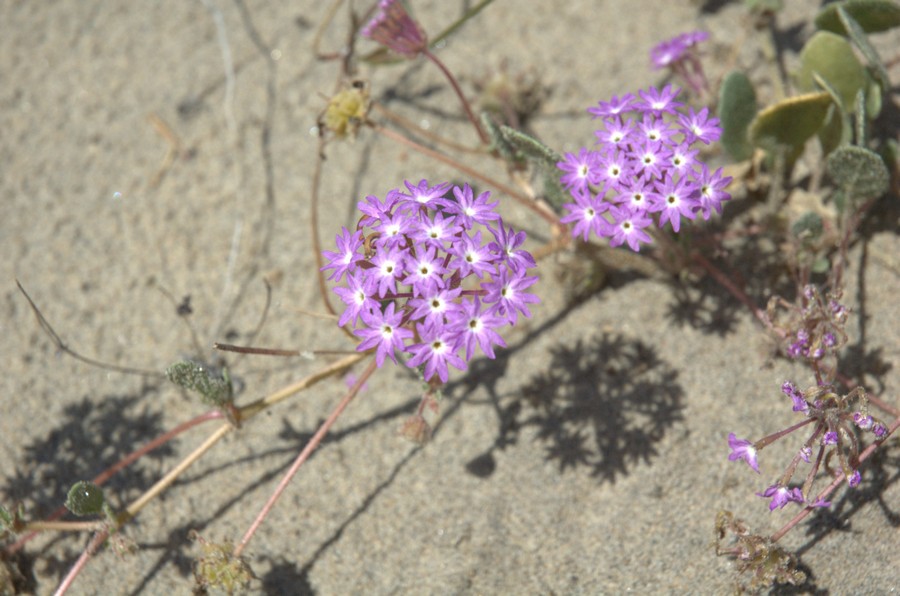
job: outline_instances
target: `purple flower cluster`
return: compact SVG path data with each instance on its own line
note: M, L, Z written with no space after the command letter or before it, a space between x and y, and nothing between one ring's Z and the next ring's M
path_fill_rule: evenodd
M338 325L350 324L362 340L357 351L374 350L379 368L387 357L397 363L396 352L408 354L407 366L423 367L425 380L436 376L444 383L448 378L448 364L463 371L478 346L487 357L494 358L493 345L506 346L496 329L516 323L519 314L530 318L528 305L539 301L537 297L525 291L539 279L527 273L536 264L531 254L521 248L526 235L506 226L495 209L498 203L489 201L489 191L475 197L469 186L451 188L449 182L430 187L425 179L416 184L405 182L408 194L394 188L383 200L371 195L357 205L363 215L353 233L345 228L336 238L337 251L324 251L331 280L347 283L334 289L346 306Z
M791 358L802 358L810 360L820 360L828 354L834 356L847 340L843 328L847 321L849 311L844 305L840 304L834 296L823 297L820 291L813 285L806 285L803 292L805 306L800 310L800 318L797 329L787 338L786 354Z
M705 91L709 87L695 46L709 38L709 33L701 30L681 34L671 39L661 42L652 48L650 54L652 64L655 69L667 68L682 78L693 91L699 94Z
M709 33L704 31L695 31L681 34L671 39L662 42L658 44L651 49L651 58L654 68L659 69L669 67L687 58L692 49L701 42L706 41L709 37Z
M731 451L728 457L732 461L743 460L759 474L758 452L771 443L799 429L812 425L813 430L791 462L782 478L757 496L771 499L770 510L783 507L790 501L813 507L828 507L830 503L821 499L812 500L810 494L811 482L823 461L837 460L850 488L858 486L861 480L858 464L859 443L852 427L872 432L879 441L888 436L887 425L867 414L868 400L864 391L858 388L843 396L836 394L830 386L818 384L802 392L794 383L787 381L782 384L781 391L792 400L793 411L806 415L806 420L755 442L737 438L733 432L728 435L728 444ZM813 467L803 488L788 488L788 484L796 471L800 460ZM851 407L858 402L862 402L859 409ZM814 448L817 453L813 459Z
M626 244L634 251L652 240L645 230L656 220L661 228L668 222L675 232L679 232L682 218L693 219L699 214L708 220L713 211L721 212L723 202L731 198L725 190L732 177L723 177L721 168L712 173L697 158L696 142L707 144L718 139L721 133L718 119L710 116L708 109L677 111L683 105L675 100L679 92L670 85L660 90L653 88L603 102L587 111L603 121L603 127L596 131L596 149L581 148L578 154L568 153L558 166L562 171L561 181L575 201L564 205L569 213L561 218L561 222L573 224L572 233L586 241L591 233L608 238L611 246Z

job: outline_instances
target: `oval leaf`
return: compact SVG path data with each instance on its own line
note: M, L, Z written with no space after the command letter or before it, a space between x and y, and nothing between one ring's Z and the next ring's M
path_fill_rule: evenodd
M852 108L857 94L861 89L865 89L868 81L866 70L857 58L851 45L845 38L829 32L821 31L815 34L804 47L801 53L801 65L797 73L797 83L799 88L806 91L812 91L818 89L815 80L817 75L826 81L829 87L838 93L842 100L842 105L848 110Z
M105 499L101 488L92 482L86 481L78 481L69 490L65 504L65 507L78 516L95 515L101 513Z
M721 87L718 105L718 115L723 130L720 140L721 144L735 160L741 161L749 158L752 153L752 147L749 142L747 132L749 126L757 112L756 99L754 88L746 75L738 71L731 71L724 80Z
M850 200L862 201L871 198L877 197L886 192L889 186L889 173L881 157L872 151L861 147L853 146L844 146L831 153L827 159L827 170L830 175Z
M826 92L818 92L786 99L762 110L750 125L749 133L751 142L756 146L771 150L781 146L787 146L796 149L801 148L806 141L821 128L832 102L830 95Z
M846 0L848 1L830 4L821 10L815 18L815 24L818 29L844 35L848 34L838 14L838 7L843 8L861 27L866 33L874 33L900 26L900 6L888 0Z

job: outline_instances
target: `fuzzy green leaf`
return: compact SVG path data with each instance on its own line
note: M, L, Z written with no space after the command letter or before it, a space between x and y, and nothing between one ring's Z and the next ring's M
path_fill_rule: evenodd
M857 58L850 43L841 36L829 32L821 31L815 34L804 47L801 53L801 65L797 73L797 84L800 89L806 91L817 91L816 74L823 79L840 95L843 107L848 110L853 106L857 92L866 88L869 79L866 70Z
M856 20L842 7L838 7L837 11L842 24L849 33L850 38L865 57L876 76L876 77L883 88L889 88L890 84L886 68L877 51L871 44L868 39L865 32Z
M759 113L751 124L749 130L749 138L753 145L772 151L781 147L787 147L797 152L802 149L805 142L821 128L832 102L830 95L825 91L789 98L766 108Z
M726 77L721 85L718 106L718 116L723 130L720 141L725 150L737 161L748 159L751 155L753 149L748 139L748 128L757 113L757 109L755 91L748 77L740 71L732 71Z
M877 197L886 192L889 186L889 173L884 163L879 155L863 147L851 146L844 146L832 152L827 159L827 170L831 177L838 185L844 196L852 201L858 202Z
M838 14L838 9L842 9L859 24L865 33L874 33L900 26L900 4L887 0L847 0L843 2L832 3L822 9L815 18L815 24L818 29L844 35L847 31Z
M105 500L102 489L94 483L87 481L78 481L69 490L65 504L66 508L76 515L81 516L101 514Z
M166 371L166 375L169 380L186 389L199 393L205 402L217 406L222 406L233 401L233 388L226 369L221 376L216 376L199 364L187 360L171 365Z
M535 165L542 178L544 199L558 213L563 213L563 204L570 201L569 196L559 181L561 174L557 164L564 159L560 154L537 139L507 126L501 126L496 129L502 139L503 144L514 149L516 154L525 158Z

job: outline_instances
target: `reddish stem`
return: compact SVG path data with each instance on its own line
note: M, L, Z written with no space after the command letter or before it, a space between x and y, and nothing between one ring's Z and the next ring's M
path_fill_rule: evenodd
M770 539L773 543L778 541L782 537L813 511L816 507L808 506L787 523L786 525L772 535ZM880 441L871 444L860 454L859 459L860 463L864 462L878 447L900 427L900 416L893 421L886 436ZM832 483L817 496L814 502L817 502L826 498L845 480L845 475L840 471Z
M99 486L104 484L114 475L146 454L162 446L177 436L198 425L209 420L220 419L224 417L223 413L218 410L212 410L183 423L131 453L93 478L91 482ZM40 532L33 531L21 537L14 543L5 549L8 554L13 554L19 550ZM63 516L67 510L63 505L46 518L46 522L56 520Z
M376 363L373 359L348 392L306 445L282 479L249 528L233 551L233 557L239 557L249 542L300 468L318 446L333 425L358 392L363 385L376 369Z

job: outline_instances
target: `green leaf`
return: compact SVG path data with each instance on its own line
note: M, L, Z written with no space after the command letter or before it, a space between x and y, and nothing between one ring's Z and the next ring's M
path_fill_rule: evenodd
M217 406L222 406L231 402L233 398L233 388L227 370L223 370L222 376L216 376L210 371L198 364L190 361L184 361L172 365L166 371L166 375L169 380L186 389L199 393L205 402Z
M800 90L811 91L817 90L816 74L826 81L830 87L840 95L843 108L848 109L853 105L858 91L866 88L869 79L866 70L857 58L850 43L841 36L825 31L820 31L815 34L804 47L801 53L801 65L797 73L797 83Z
M12 529L14 519L12 514L0 503L0 525L8 529Z
M821 236L824 229L824 225L820 215L812 211L804 213L791 227L793 235L802 241L808 243L816 240Z
M820 129L833 102L829 94L823 91L786 99L766 108L759 113L751 124L749 130L749 138L753 145L772 151L782 147L787 147L798 153L802 149L805 142Z
M94 483L86 481L79 481L72 486L68 493L65 505L71 512L79 516L94 515L99 514L103 511L103 507L105 500L102 489Z
M839 187L844 196L854 202L859 202L882 195L889 187L889 173L884 163L879 155L863 147L851 146L844 146L831 153L827 159L827 171Z
M559 181L561 174L557 164L564 159L560 154L537 139L507 126L501 126L494 128L502 140L502 144L513 149L516 155L524 157L534 164L541 175L543 186L543 195L549 205L558 213L563 213L563 204L570 201L569 196Z
M900 5L888 0L846 0L848 1L829 4L820 11L815 18L815 24L818 29L844 35L847 31L838 14L838 9L842 9L859 24L865 33L876 33L900 26Z
M871 45L865 32L859 24L844 8L839 6L837 10L841 22L849 33L850 38L857 47L866 58L870 66L874 71L879 82L883 88L890 88L890 84L886 68L875 48Z
M722 84L720 90L717 114L723 130L720 141L725 150L738 162L747 159L751 156L753 148L748 139L748 128L757 113L757 109L755 91L748 77L740 71L732 71L727 75Z

